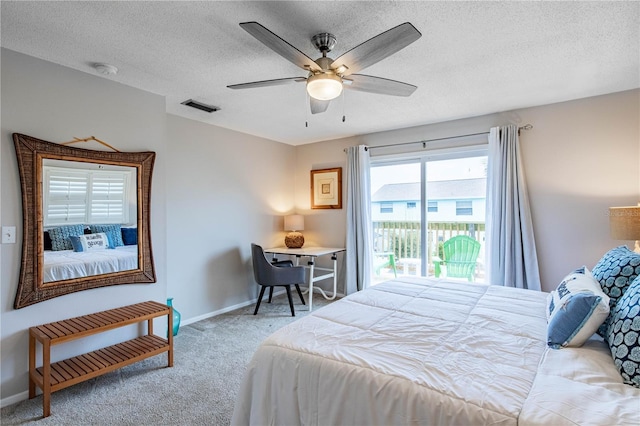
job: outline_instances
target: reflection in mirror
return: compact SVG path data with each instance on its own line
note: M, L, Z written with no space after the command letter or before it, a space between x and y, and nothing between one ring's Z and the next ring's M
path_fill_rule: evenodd
M19 284L14 305L16 309L76 291L118 284L151 283L156 281L153 261L149 223L151 178L155 156L154 152L116 152L96 151L61 145L18 134L13 135L19 169L23 210L23 236L22 257Z
M136 269L138 265L137 226L136 171L135 167L48 159L43 159L43 177L42 206L44 234L43 239L43 279L45 284L68 279Z

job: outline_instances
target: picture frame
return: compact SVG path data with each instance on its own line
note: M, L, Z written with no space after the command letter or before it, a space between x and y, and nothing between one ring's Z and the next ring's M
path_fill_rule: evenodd
M311 209L342 209L342 167L335 168L316 170L311 170L310 174L311 182Z

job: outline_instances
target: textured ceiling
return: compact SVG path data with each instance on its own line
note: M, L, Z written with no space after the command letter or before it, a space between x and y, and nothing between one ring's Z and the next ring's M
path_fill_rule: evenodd
M235 2L97 2L1 1L1 43L3 47L96 75L91 63L104 62L117 66L119 74L105 78L165 96L168 113L294 145L443 121L627 90L640 87L640 2L353 2L349 1ZM309 114L304 84L241 90L229 90L226 85L276 78L304 76L304 72L253 38L237 25L245 21L257 21L311 57L320 56L309 39L318 32L333 32L339 41L330 56L334 58L366 40L401 23L409 21L422 33L422 38L396 54L364 70L363 73L418 85L417 91L408 98L349 91L333 102L325 114ZM179 104L190 98L222 108L211 115Z

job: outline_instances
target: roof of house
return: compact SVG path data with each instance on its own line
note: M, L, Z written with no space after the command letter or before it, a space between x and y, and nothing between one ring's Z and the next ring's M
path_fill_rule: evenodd
M486 178L436 181L427 182L427 199L432 200L457 199L485 198L486 194ZM407 201L420 201L420 182L414 182L408 183L386 184L373 194L372 198L372 202Z

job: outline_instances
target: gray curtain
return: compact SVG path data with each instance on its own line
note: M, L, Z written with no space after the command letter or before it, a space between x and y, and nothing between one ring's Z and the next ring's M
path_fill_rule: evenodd
M524 174L520 152L518 129L514 124L508 126L491 128L489 134L489 145L486 217L486 263L487 283L520 288L537 290L541 289L539 271L531 216Z
M346 150L347 154L346 177L347 187L346 270L345 294L350 294L368 287L371 279L373 246L372 235L370 188L370 162L369 153L365 145L350 147Z

